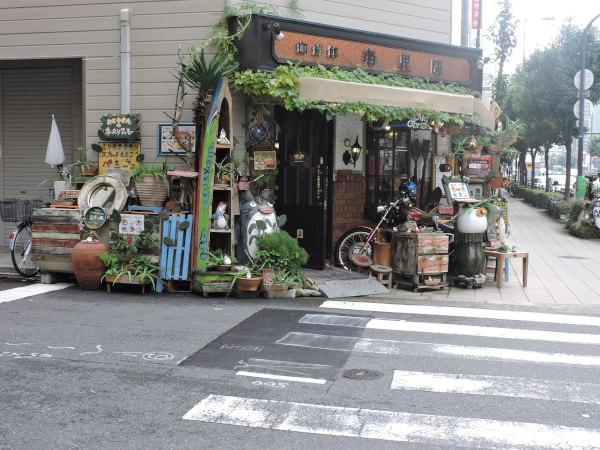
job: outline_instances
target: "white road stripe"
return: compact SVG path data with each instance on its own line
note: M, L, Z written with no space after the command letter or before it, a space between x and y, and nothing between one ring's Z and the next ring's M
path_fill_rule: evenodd
M405 442L435 445L473 446L480 448L499 447L503 448L530 447L534 448L597 448L600 438L600 432L582 428L459 417L418 414L378 410L340 407L215 395L210 395L184 415L182 419L265 429Z
M53 291L64 289L73 286L73 284L66 283L46 284L37 283L26 286L0 291L0 303L8 302L20 299Z
M372 329L443 334L484 337L524 340L532 340L558 342L577 344L591 344L596 345L600 344L600 335L590 334L547 331L493 327L437 323L417 322L411 322L400 320L372 319L365 328Z
M236 375L251 377L273 379L277 380L290 381L303 382L317 384L324 384L328 381L324 379L297 377L288 376L275 375L263 373L259 373L244 371L237 371Z
M507 397L555 401L564 401L581 403L600 404L600 385L589 383L578 383L555 380L548 380L512 377L439 373L395 370L390 389L401 390L416 390L443 393L452 393Z
M436 344L415 342L374 339L361 339L355 346L353 351L359 352L392 355L406 355L426 357L431 356L435 357L444 356L461 357L469 359L475 359L486 360L490 359L522 362L570 365L593 366L600 367L600 357L587 355L581 355L558 353L548 353L544 352L498 348L468 346L444 344Z
M503 320L522 321L576 325L600 326L600 317L582 316L559 314L552 314L532 312L468 308L447 307L420 305L407 305L369 302L335 301L329 300L321 304L320 307L325 308L362 311L385 312L403 314L411 314L445 316L457 317L482 318Z

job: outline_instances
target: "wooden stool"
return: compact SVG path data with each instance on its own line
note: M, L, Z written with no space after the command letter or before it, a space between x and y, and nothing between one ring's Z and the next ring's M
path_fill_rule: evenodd
M508 280L508 258L522 258L523 262L523 287L527 286L528 256L528 252L502 252L491 250L484 250L486 258L486 272L487 270L488 262L491 257L496 258L495 280L499 289L502 287L502 280L503 282L502 272L504 269L507 282Z
M390 267L376 264L370 265L370 275L374 276L381 284L390 288L392 287L392 268Z

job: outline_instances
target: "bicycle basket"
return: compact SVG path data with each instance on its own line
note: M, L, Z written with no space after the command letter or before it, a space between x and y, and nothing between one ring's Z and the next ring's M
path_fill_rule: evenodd
M0 220L7 222L17 222L31 220L32 213L33 209L40 208L43 206L43 200L39 199L33 200L10 199L0 201Z

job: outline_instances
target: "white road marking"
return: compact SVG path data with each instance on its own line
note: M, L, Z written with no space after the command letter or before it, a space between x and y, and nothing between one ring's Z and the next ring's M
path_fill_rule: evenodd
M392 355L430 356L434 357L445 356L460 357L471 359L489 360L488 359L524 362L569 365L594 366L600 367L600 357L596 356L559 353L552 353L502 348L496 348L441 344L422 343L418 342L385 340L377 339L360 339L353 351L359 352Z
M519 311L512 311L485 309L431 306L423 305L408 305L366 302L336 301L327 300L319 306L322 308L343 309L347 310L381 312L404 314L432 315L441 316L495 319L501 320L524 321L550 323L574 325L600 326L600 317L583 316L560 314Z
M372 329L443 334L497 338L523 340L533 340L579 344L591 344L596 345L600 344L600 335L590 334L547 331L493 327L436 323L418 322L411 322L400 320L372 319L365 328Z
M439 373L411 371L395 370L390 389L399 390L414 390L443 393L452 393L520 398L541 400L574 402L581 403L600 404L600 385L589 383L579 383L556 380L547 380L512 377Z
M46 284L37 283L26 286L0 291L0 303L4 303L53 291L61 290L75 285L67 283Z
M265 429L405 442L433 445L453 445L460 446L515 448L529 447L536 448L596 448L600 439L600 432L583 428L471 418L433 415L355 408L350 408L216 395L210 395L195 406L183 416L183 420L190 420Z
M237 371L236 375L252 377L261 378L273 379L287 381L293 381L310 383L317 384L325 384L328 380L323 379L296 377L278 375L274 375L263 373L259 373L244 371Z

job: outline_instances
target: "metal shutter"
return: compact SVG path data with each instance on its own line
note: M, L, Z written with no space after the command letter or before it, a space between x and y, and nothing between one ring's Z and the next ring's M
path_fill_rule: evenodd
M56 168L52 168L44 162L47 145L51 127L51 115L54 114L59 128L67 164L72 161L73 147L72 111L73 107L72 71L71 67L45 68L5 70L0 71L0 137L3 149L1 190L3 198L21 198L26 199L39 198L50 199L49 189L53 183L46 183L37 191L37 187L42 180L58 180ZM3 227L0 221L0 244L6 245L13 225L8 223Z

